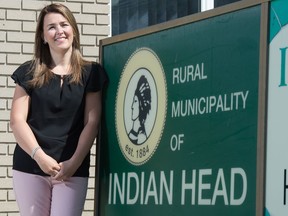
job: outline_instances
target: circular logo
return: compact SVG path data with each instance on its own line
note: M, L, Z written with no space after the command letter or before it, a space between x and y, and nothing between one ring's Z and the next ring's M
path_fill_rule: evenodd
M116 125L118 141L122 152L126 159L131 163L135 165L142 165L150 159L156 150L161 138L164 126L166 115L167 92L166 87L166 81L162 65L156 54L150 48L142 48L135 51L128 60L123 70L118 88L115 111L116 115Z

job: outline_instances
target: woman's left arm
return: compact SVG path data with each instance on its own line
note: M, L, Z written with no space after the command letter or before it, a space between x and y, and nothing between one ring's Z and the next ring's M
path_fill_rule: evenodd
M59 173L55 177L55 179L60 180L64 180L72 176L76 171L82 163L85 158L89 152L97 135L98 135L98 131L101 119L102 103L102 97L101 90L97 92L88 92L86 95L86 99L84 119L84 128L81 134L79 139L77 148L75 152L72 157L68 160L60 163L61 169Z

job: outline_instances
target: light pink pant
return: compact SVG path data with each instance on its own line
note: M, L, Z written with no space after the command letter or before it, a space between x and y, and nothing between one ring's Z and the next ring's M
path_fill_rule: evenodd
M16 198L19 208L21 216L81 216L83 209L87 191L88 182L88 178L78 177L71 177L69 180L62 182L51 179L51 177L47 177L36 175L26 173L13 170L13 185Z

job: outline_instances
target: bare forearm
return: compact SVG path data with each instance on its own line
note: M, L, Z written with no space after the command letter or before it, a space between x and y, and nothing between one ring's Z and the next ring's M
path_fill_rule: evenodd
M17 84L16 85L12 102L12 106L10 114L10 126L13 132L13 134L17 142L24 151L30 155L35 147L39 146L38 145L37 141L31 129L27 123L28 109L29 111L30 101L30 97L22 87Z
M49 175L55 175L55 171L59 172L60 168L59 163L49 156L40 148L35 147L39 146L35 137L32 131L27 123L25 122L19 121L21 122L13 123L11 126L15 138L17 142L23 150L33 158L38 164L42 171Z
M101 110L102 105L101 104L101 92L97 92L93 93L88 93L86 96L86 100L84 118L84 123L85 125L79 139L77 148L71 159L72 163L76 166L79 167L90 150L97 135L100 122Z
M78 165L76 166L80 166L84 159L86 157L90 150L98 133L98 127L96 124L90 123L92 124L87 124L84 128L81 134L79 139L77 148L74 154L71 159Z
M19 122L11 123L11 128L13 132L14 138L15 136L16 141L20 146L27 154L31 155L32 152L34 148L38 146L37 140L36 139L32 131L27 123L22 121L17 121Z

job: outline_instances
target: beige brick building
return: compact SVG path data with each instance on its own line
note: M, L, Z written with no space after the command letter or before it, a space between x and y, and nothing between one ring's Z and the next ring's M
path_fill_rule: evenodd
M33 50L34 34L36 26L36 21L39 14L39 10L44 6L53 2L60 2L68 6L74 14L77 21L81 36L81 46L83 56L87 59L91 60L98 61L99 47L99 40L110 36L110 0L64 0L52 1L30 0L0 0L0 94L0 186L0 216L14 216L19 215L18 209L12 187L12 156L15 146L15 141L9 125L9 118L14 87L15 85L10 76L17 67L23 62L32 58ZM96 149L95 144L92 149L91 168L90 172L92 177L89 180L89 187L84 209L83 216L93 215L94 209L95 159Z

